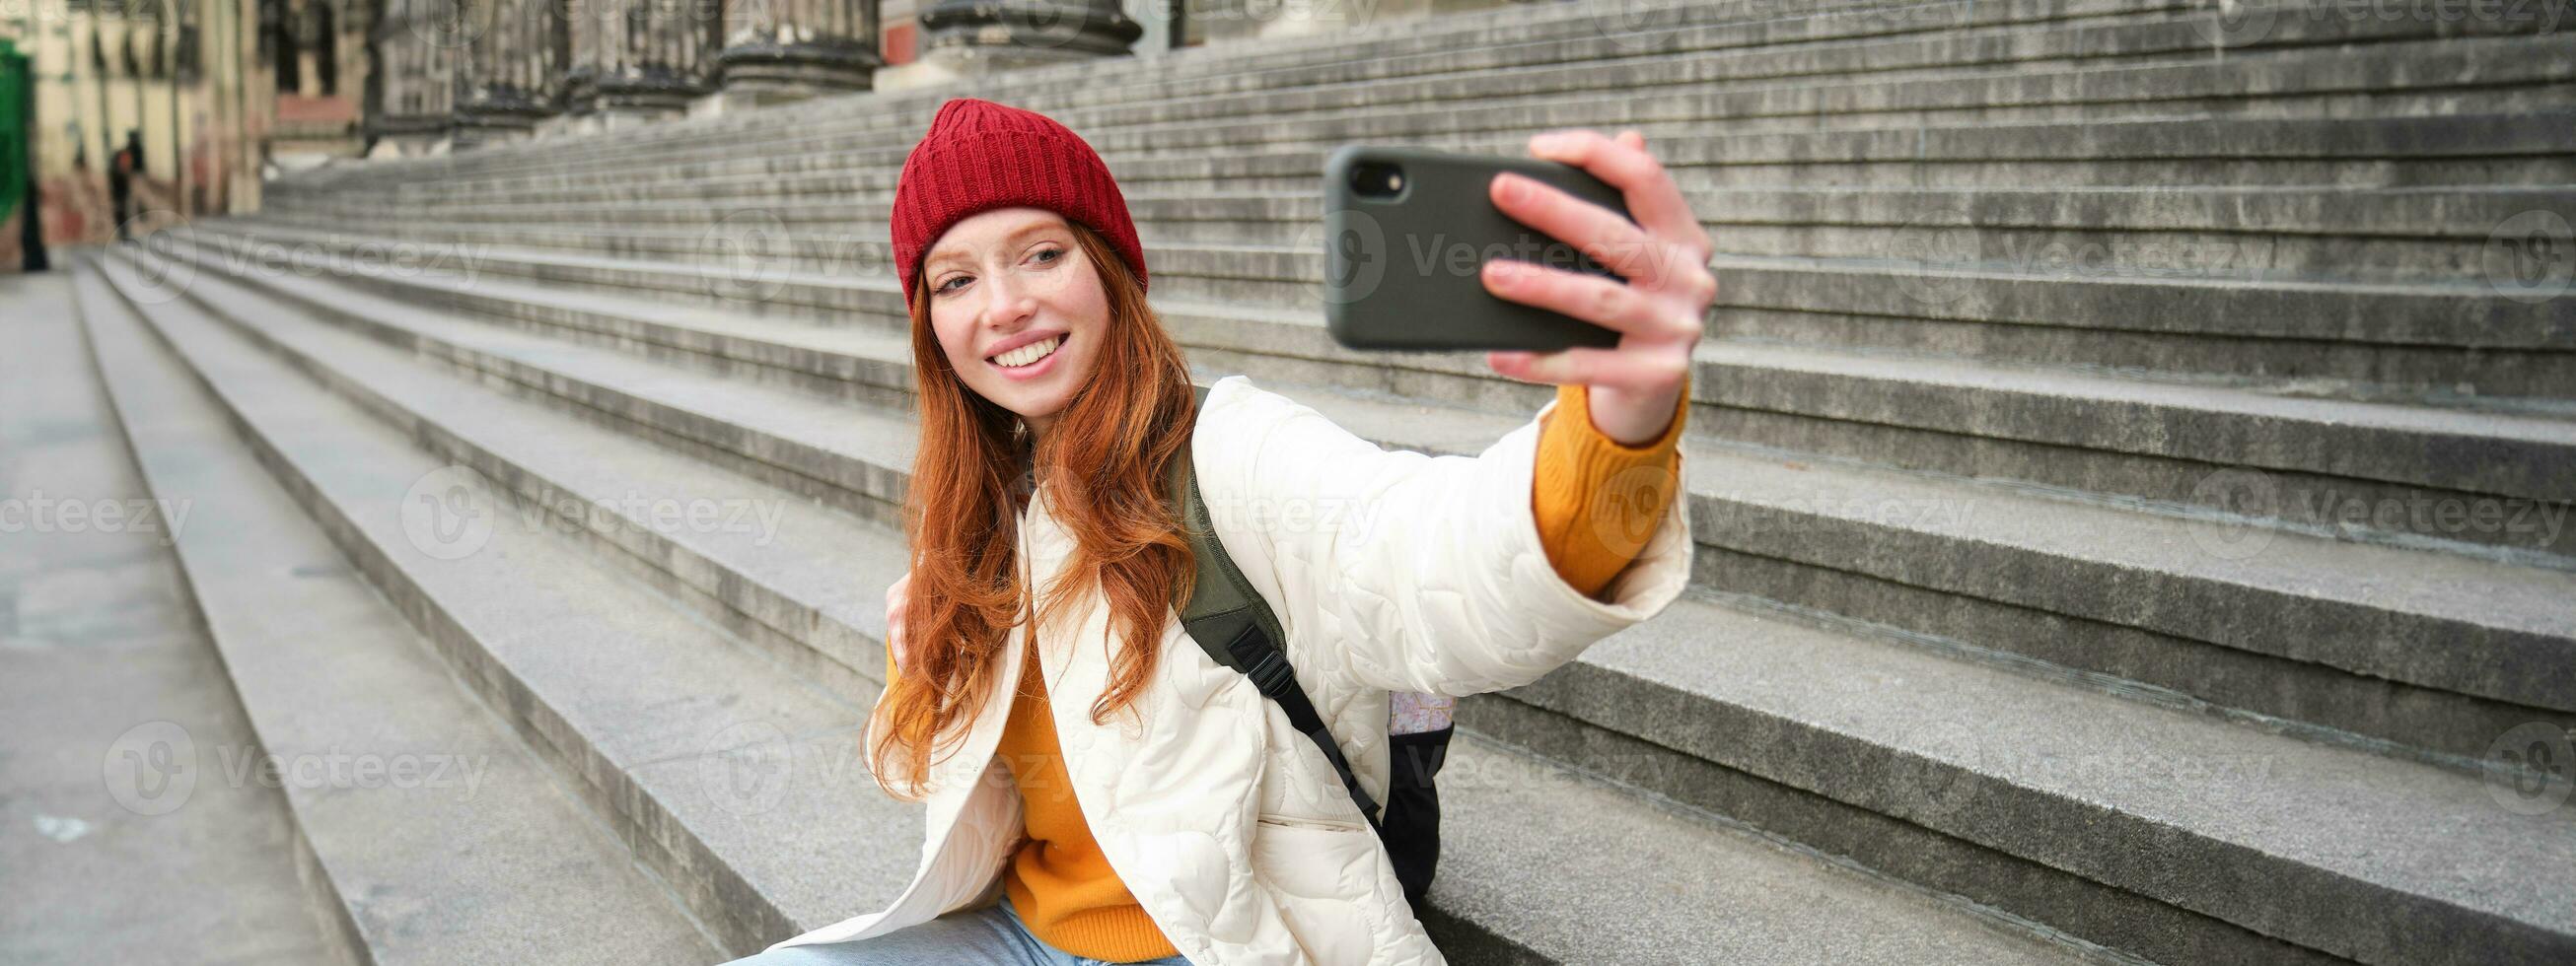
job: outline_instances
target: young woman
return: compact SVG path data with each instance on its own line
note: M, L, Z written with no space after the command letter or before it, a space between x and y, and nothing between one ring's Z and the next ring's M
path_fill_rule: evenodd
M1213 663L1186 634L1170 603L1195 575L1187 540L1161 499L1166 466L1188 446L1218 540L1281 621L1297 677L1368 792L1384 801L1391 692L1453 697L1527 684L1609 634L1659 613L1687 583L1693 544L1678 487L1689 359L1717 289L1705 267L1713 246L1637 133L1557 132L1532 139L1533 155L1581 166L1622 190L1638 225L1533 181L1497 178L1494 203L1521 222L1580 246L1629 285L1539 266L1489 265L1484 280L1495 295L1580 316L1624 333L1616 348L1488 355L1500 375L1560 386L1556 400L1474 458L1384 450L1239 375L1218 381L1197 413L1185 359L1146 302L1146 261L1117 186L1088 143L1044 116L976 99L945 102L899 177L892 223L894 258L911 311L921 430L906 506L915 569L889 593L888 685L868 725L870 764L891 795L927 803L920 867L889 907L786 940L741 964L1440 963L1382 848L1322 754L1240 674Z

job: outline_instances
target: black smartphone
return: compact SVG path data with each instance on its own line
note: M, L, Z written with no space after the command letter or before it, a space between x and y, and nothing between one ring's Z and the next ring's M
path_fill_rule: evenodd
M1501 258L1532 262L1627 282L1574 247L1505 215L1491 202L1490 182L1501 171L1521 173L1634 221L1619 190L1578 167L1541 159L1455 153L1422 148L1357 144L1342 146L1327 158L1324 169L1325 309L1330 335L1344 347L1377 350L1557 350L1576 346L1611 347L1618 343L1618 331L1557 312L1500 298L1487 291L1481 275L1484 261Z

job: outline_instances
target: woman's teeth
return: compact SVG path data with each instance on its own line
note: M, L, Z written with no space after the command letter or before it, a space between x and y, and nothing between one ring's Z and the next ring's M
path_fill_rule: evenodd
M999 355L992 357L992 361L1005 368L1015 368L1032 364L1050 354L1061 345L1065 337L1061 335L1047 341L1029 344Z

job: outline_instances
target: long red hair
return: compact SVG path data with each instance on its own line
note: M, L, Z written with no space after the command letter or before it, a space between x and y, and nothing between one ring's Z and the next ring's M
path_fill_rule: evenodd
M885 690L874 713L882 717L870 755L872 770L888 793L902 800L920 800L933 753L954 744L997 685L1006 632L1035 633L1020 623L1029 589L1021 587L1015 521L1021 498L1013 483L1032 468L1049 493L1049 507L1076 542L1070 560L1044 590L1034 626L1046 626L1061 610L1095 587L1108 600L1113 648L1107 688L1089 709L1095 725L1134 703L1153 674L1173 600L1188 591L1196 572L1188 544L1160 493L1167 468L1189 443L1196 418L1185 356L1163 328L1131 271L1110 245L1085 225L1068 220L1079 246L1103 284L1110 313L1096 367L1034 448L1015 414L970 391L953 370L931 325L930 287L917 273L910 308L920 438L903 510L913 560L904 632L912 645L902 675Z

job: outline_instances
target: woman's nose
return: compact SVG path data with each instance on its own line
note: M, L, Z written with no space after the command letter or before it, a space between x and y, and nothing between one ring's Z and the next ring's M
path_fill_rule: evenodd
M1026 294L1026 287L1007 273L1001 273L988 278L984 287L986 323L992 325L1008 324L1031 310L1030 300Z

